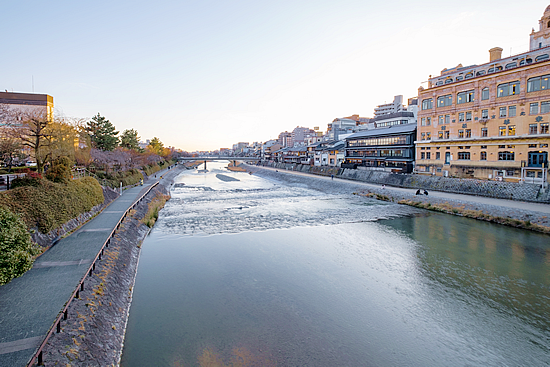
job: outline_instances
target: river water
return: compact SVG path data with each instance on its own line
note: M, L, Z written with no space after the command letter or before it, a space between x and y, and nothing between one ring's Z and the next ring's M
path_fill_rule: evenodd
M283 173L276 179L226 171L222 162L209 164L209 172L185 171L176 180L172 188L172 198L163 210L154 229L143 243L122 358L122 366L547 366L550 360L550 237L508 227L376 201L352 194L352 184L313 178L286 179Z

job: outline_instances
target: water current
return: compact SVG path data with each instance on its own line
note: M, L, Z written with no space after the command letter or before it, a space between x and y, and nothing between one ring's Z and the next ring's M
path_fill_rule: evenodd
M171 191L172 198L161 212L155 228L143 243L122 358L122 366L547 366L550 360L550 242L548 236L459 217L437 214L353 195L355 184L318 178L289 178L283 173L265 178L238 172L230 172L220 163L209 163L210 172L184 171L176 180Z

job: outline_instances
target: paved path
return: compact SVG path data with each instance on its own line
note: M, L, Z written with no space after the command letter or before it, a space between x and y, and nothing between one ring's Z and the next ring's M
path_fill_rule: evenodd
M509 208L534 211L546 214L550 214L550 205L545 204L510 200L478 196L435 191L430 191L429 196L450 200L456 200L475 203L482 205L491 205ZM250 166L264 169L268 169L272 171L278 171L283 174L290 174L314 177L326 180L331 180L331 176L324 176L294 171L273 168L261 166ZM349 182L370 188L377 189L381 189L381 185L352 180L342 179L335 177L333 181ZM409 194L414 194L416 189L403 188L386 186L385 190L389 190L397 193L401 192Z
M143 186L137 186L127 190L96 217L66 238L62 239L38 258L32 268L22 276L0 287L0 366L12 367L25 366L29 362L88 269L91 263L124 213L142 194L146 190L158 180L152 178ZM156 173L159 178L166 170Z

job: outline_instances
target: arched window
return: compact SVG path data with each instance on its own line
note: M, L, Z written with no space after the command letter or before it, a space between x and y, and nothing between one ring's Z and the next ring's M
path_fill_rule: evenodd
M547 25L548 28L550 28L550 20Z

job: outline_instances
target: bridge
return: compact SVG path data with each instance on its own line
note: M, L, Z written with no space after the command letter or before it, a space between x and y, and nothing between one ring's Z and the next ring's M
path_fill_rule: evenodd
M236 161L260 161L261 159L257 157L244 157L224 156L201 156L197 157L181 157L177 159L180 161L199 161L204 162L204 168L206 171L206 167L207 161L224 160L232 161L234 166L236 166Z

